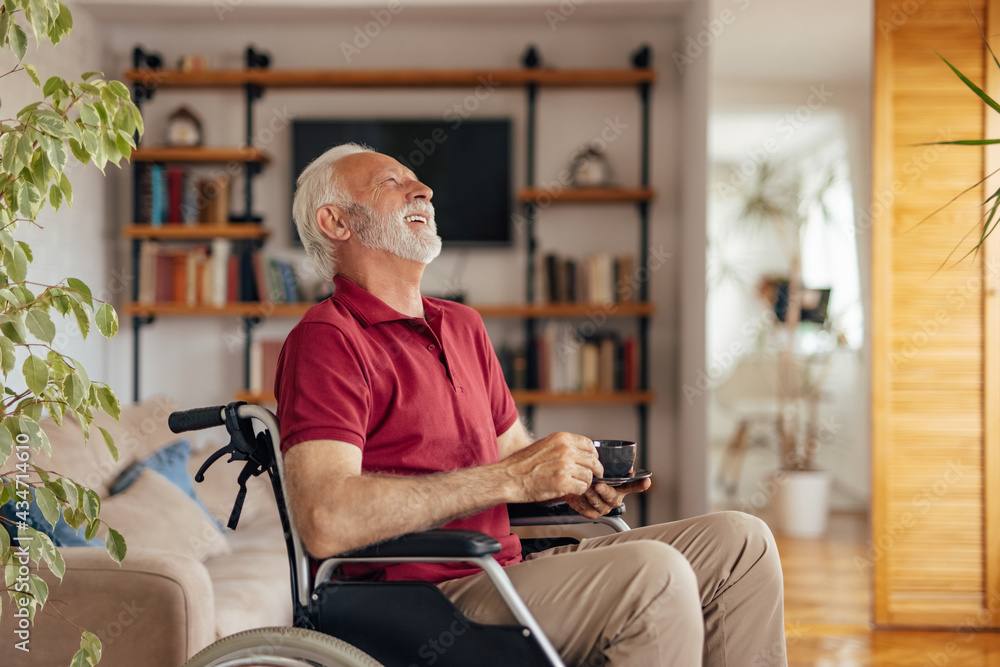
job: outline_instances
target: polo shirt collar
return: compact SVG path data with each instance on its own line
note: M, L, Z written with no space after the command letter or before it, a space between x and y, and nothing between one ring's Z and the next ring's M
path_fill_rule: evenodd
M379 298L344 277L338 275L333 278L334 286L333 300L344 305L361 324L366 328L372 325L386 322L415 319L399 312L389 306ZM442 310L426 298L422 297L425 317L428 321L437 317Z

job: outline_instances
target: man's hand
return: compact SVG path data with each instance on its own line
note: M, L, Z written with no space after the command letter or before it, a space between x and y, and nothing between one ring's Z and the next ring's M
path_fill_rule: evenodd
M564 499L572 508L582 515L590 519L594 519L607 514L613 509L620 506L628 494L642 492L648 489L651 485L651 480L647 478L616 487L612 487L604 483L598 483L587 489L584 494L576 495L567 495Z
M567 433L554 433L508 456L501 463L514 481L515 495L509 502L541 502L570 495L577 496L585 494L590 487L593 477L600 477L604 473L592 441L584 436Z

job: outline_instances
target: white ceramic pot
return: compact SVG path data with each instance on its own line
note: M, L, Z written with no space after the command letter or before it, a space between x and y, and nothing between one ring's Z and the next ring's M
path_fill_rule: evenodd
M816 537L825 534L829 507L830 473L823 471L780 471L774 478L779 481L774 498L778 529L785 534L796 537Z

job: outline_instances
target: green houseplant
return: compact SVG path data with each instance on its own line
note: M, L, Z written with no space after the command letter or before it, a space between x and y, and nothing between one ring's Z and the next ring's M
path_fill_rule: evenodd
M830 219L824 199L836 176L832 169L827 170L818 184L812 186L805 184L802 173L791 165L779 166L766 161L757 170L741 194L740 219L752 225L766 226L774 231L788 261L788 275L783 277L784 320L775 323L784 342L779 351L778 366L778 412L777 425L781 469L792 471L810 471L815 469L815 455L818 449L818 424L817 409L824 379L825 365L799 359L796 354L796 342L799 332L802 303L802 238L803 229L812 212L818 210L823 219ZM775 280L770 282L771 292L766 298L772 305L779 298Z
M93 325L108 339L118 330L117 315L111 306L94 299L88 286L76 278L67 278L52 286L29 280L32 248L18 237L18 230L32 225L46 204L57 210L72 203L73 189L65 170L72 160L103 170L106 164L129 159L136 135L142 135L142 120L125 84L106 80L97 72L86 72L76 82L53 76L42 81L36 68L25 60L30 32L38 43L58 44L72 29L72 16L66 5L55 0L3 0L0 10L0 51L17 65L0 76L27 76L39 91L38 98L15 113L4 110L0 116L0 373L3 377L3 396L0 400L0 466L7 461L9 470L0 468L0 505L14 500L18 518L17 537L12 541L5 529L0 529L0 557L5 567L5 590L0 613L15 613L22 628L31 622L49 594L45 582L26 566L43 562L60 578L66 567L59 551L47 536L21 524L28 504L34 501L48 522L54 525L61 515L73 529L85 528L88 539L96 535L101 525L98 493L54 471L40 469L30 463L30 452L47 451L51 445L38 423L46 413L57 425L70 412L82 429L81 445L88 438L95 411L102 409L117 420L121 404L109 385L91 380L81 364L52 347L57 330L53 317L68 318L85 338ZM84 631L72 666L97 664L102 645L94 634ZM110 557L120 563L127 551L121 534L109 528L106 543ZM118 454L111 434L99 427L102 440L115 458Z
M817 469L815 461L823 437L819 408L825 387L831 351L825 348L804 353L804 325L800 316L817 304L806 304L807 292L802 285L803 233L810 219L832 220L826 201L831 187L836 183L835 162L810 171L793 159L778 163L766 161L728 194L735 195L734 217L739 227L769 232L767 243L774 246L787 263L779 275L762 276L756 290L766 304L769 326L757 331L767 337L757 342L761 349L743 359L734 384L745 392L753 382L759 397L773 397L773 417L766 418L773 428L779 456L777 468L766 481L767 499L783 532L804 536L820 535L825 527L831 478L827 472ZM763 418L759 407L750 410L754 416L743 415L720 466L720 479L731 496L736 493L751 422ZM823 340L835 341L826 324L809 324L823 330L813 332L813 343ZM729 401L733 400L740 389L729 389Z

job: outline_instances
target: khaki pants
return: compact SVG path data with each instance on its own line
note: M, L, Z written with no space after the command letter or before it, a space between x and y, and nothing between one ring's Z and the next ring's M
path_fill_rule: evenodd
M723 512L586 540L576 545L555 548L533 555L527 561L504 568L513 584L567 665L608 665L694 667L698 665L763 667L786 666L784 634L782 574L775 544L767 525L755 517L737 512ZM483 573L439 584L440 589L470 618L481 623L514 623L512 616Z

